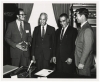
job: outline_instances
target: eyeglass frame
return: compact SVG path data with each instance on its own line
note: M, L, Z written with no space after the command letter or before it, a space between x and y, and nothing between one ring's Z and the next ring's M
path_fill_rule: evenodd
M26 16L26 14L20 14L18 15Z

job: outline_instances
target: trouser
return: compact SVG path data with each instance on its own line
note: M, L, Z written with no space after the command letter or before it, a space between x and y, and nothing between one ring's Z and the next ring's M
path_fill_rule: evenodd
M47 61L44 57L43 53L42 52L40 57L37 58L39 59L36 59L36 63L37 71L41 70L42 69L49 69L49 65L50 63L48 59Z
M91 76L90 67L83 66L85 67L82 69L77 69L77 74L84 76Z
M57 60L57 71L59 72L72 74L75 73L75 66L72 62L72 64L67 64L67 62L62 61L59 57L59 60Z
M19 58L12 58L12 65L15 66L19 67L22 66L28 66L29 64L29 60L30 62L29 57L25 57L23 53Z

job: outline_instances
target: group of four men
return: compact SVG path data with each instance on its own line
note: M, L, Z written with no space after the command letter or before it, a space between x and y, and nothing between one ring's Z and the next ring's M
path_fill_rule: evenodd
M69 23L68 15L64 13L60 15L59 19L61 27L63 28L59 29L55 32L55 28L47 24L47 21L48 17L46 13L41 13L39 19L40 26L35 27L33 34L33 40L31 37L31 33L30 24L24 21L25 19L25 14L23 10L24 9L18 9L17 14L17 19L9 24L6 32L5 39L10 46L10 49L12 61L12 65L17 66L25 66L29 65L29 60L30 62L29 56L30 52L29 50L29 46L31 46L31 52L32 58L34 63L36 63L37 69L40 70L44 68L47 69L49 69L50 63L50 61L54 61L52 62L56 64L56 70L60 72L64 72L73 74L75 71L75 70L77 67L77 73L81 75L90 76L90 68L92 64L93 58L92 54L91 56L93 43L94 40L93 33L92 29L87 21L88 15L88 10L84 8L80 8L82 9L77 9L76 14L76 18L79 24L80 22L81 24L81 28L77 33L77 29L70 26ZM75 68L75 64L76 66Z

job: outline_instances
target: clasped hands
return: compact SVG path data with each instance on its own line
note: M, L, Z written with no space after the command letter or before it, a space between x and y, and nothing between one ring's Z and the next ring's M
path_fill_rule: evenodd
M17 48L23 51L27 51L28 49L28 42L24 42L26 41L22 42L21 42L16 45Z

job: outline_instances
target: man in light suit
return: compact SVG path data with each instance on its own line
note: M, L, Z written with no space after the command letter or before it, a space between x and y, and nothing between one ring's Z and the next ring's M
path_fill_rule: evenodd
M47 21L48 17L46 13L41 13L39 19L39 21L40 25L35 27L33 34L32 47L32 54L31 52L33 59L34 64L36 61L37 70L40 70L44 68L47 69L49 69L50 63L50 61L55 54L55 28L47 24Z
M77 9L76 12L76 18L78 23L81 23L81 28L78 33L78 35L76 41L75 57L75 61L77 69L78 69L77 72L79 75L88 76L92 75L90 73L91 67L93 63L93 57L92 52L93 48L91 47L93 47L94 37L93 31L89 24L87 20L88 16L88 9L84 8L79 8L81 9Z
M25 14L23 10L24 9L21 9L19 8L16 13L17 19L9 24L8 27L7 31L6 32L5 39L10 46L10 52L12 60L12 65L15 66L19 66L17 67L24 66L28 66L29 62L29 48L28 48L30 44L31 40L31 33L30 24L24 21L25 19Z
M62 29L58 29L57 32L57 37L58 35L57 40L56 53L56 57L53 57L53 62L57 64L57 71L61 73L67 73L73 75L73 74L75 71L75 64L74 57L75 43L76 38L77 34L77 29L74 28L69 25L69 19L67 14L66 13L62 13L64 14L61 14L59 18Z

